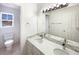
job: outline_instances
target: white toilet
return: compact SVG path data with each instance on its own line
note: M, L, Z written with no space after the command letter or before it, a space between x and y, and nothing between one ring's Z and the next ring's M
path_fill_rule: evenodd
M4 44L7 50L11 50L12 48L12 46L14 42L14 38L13 33L9 32L11 33L5 33L4 36L3 35L5 42L4 40Z
M12 48L12 46L14 42L14 40L8 40L4 43L7 50L11 50Z

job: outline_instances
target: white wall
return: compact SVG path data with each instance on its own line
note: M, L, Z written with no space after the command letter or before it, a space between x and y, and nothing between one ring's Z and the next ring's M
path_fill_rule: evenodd
M30 3L25 3L27 4L24 3L19 5L21 5L21 22L20 20L21 24L20 22L21 26L21 47L22 49L26 41L26 37L37 33L37 21L36 10L37 12L36 8L37 10L36 6L37 8L36 4Z
M45 15L39 11L40 12L38 16L37 17L38 23L37 21L38 25L37 23L38 28L38 30L37 28L38 33L45 32L45 25L46 27L45 22Z
M38 30L39 34L41 32L46 32L46 22L45 16L44 12L43 14L41 10L49 6L50 5L52 5L52 3L38 3L37 6L37 14L38 26Z

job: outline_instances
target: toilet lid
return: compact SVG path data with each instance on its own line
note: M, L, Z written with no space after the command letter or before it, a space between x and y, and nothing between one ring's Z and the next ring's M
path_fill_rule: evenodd
M12 40L8 40L4 43L6 44L4 45L12 43L14 41Z

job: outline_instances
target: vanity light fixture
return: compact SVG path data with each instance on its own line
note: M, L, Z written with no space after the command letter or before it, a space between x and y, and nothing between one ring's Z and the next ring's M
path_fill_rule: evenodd
M43 10L41 11L44 13L55 10L66 7L70 4L68 3L57 4L59 3L55 4L54 4L50 7Z

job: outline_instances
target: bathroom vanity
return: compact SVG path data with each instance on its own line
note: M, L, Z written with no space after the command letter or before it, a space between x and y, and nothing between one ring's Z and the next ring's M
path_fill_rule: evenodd
M27 39L24 47L23 54L28 55L76 55L74 54L78 55L79 53L71 49L67 48L64 50L62 45L57 44L45 38L41 39L40 37L36 35L37 36L35 36L31 38Z

